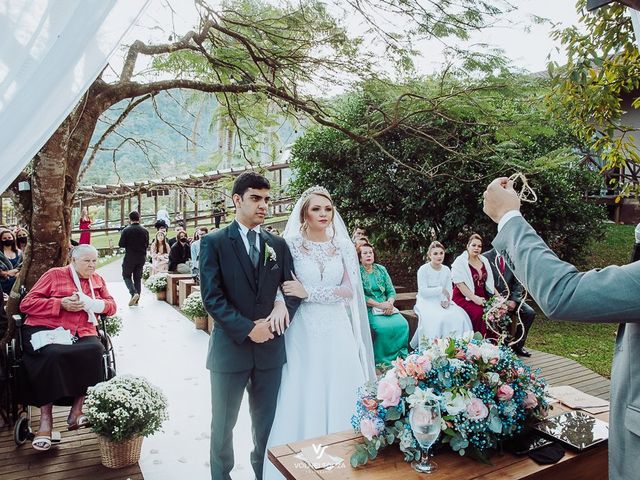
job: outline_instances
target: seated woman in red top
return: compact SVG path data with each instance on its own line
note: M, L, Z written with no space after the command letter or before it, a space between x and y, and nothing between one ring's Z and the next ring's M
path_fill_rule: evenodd
M498 294L495 288L491 267L488 260L481 253L483 244L480 235L474 233L470 237L465 251L455 259L451 267L452 279L454 285L452 299L454 303L463 308L470 318L474 331L486 336L487 332L486 325L483 319L484 305L487 299Z
M96 384L104 379L102 360L103 347L97 335L97 314L113 315L116 311L116 303L107 290L105 281L96 272L97 250L89 245L79 245L72 250L71 264L66 267L52 268L41 277L21 302L21 311L27 315L23 332L24 364L30 390L28 397L29 404L41 407L40 425L32 444L36 450L47 450L51 447L52 413L52 404L72 405L67 421L70 430L86 426L89 420L81 413L87 388ZM38 332L50 331L59 327L68 330L67 339L72 335L78 339L73 344L47 343ZM42 347L33 350L32 337L37 344L44 343Z

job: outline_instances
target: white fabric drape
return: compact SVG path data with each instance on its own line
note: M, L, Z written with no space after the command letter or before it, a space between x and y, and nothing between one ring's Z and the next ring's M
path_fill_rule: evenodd
M6 0L0 2L0 192L5 190L56 130L100 73L130 27L134 24L150 0Z

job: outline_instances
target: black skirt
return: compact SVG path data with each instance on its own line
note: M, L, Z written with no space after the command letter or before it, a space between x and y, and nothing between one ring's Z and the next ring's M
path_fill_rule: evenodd
M85 395L88 387L93 386L104 380L103 355L104 349L102 344L97 336L88 336L80 338L72 345L49 344L34 352L30 340L32 335L39 331L50 329L46 327L33 327L25 326L23 330L23 358L26 376L24 396L25 403L38 407L51 403L58 405L71 405L75 397Z

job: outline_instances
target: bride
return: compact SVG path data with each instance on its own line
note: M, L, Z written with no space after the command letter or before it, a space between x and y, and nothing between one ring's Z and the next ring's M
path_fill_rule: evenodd
M366 382L375 378L374 358L366 308L356 253L344 223L335 209L330 195L326 189L317 186L306 190L296 204L285 229L284 236L294 257L295 280L283 283L283 293L304 299L285 334L287 361L283 369L274 422L267 445L271 447L349 429L357 398L357 389ZM265 456L264 479L283 478Z

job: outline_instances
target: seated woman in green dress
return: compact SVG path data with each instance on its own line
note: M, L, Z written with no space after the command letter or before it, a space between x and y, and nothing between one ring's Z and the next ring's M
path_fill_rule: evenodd
M375 259L374 248L369 244L365 244L357 248L361 265L360 269L363 287L368 309L369 322L374 335L373 343L375 364L389 364L399 356L404 357L408 354L408 345L409 327L405 318L395 309L394 304L396 293L389 275L385 267L374 263Z

